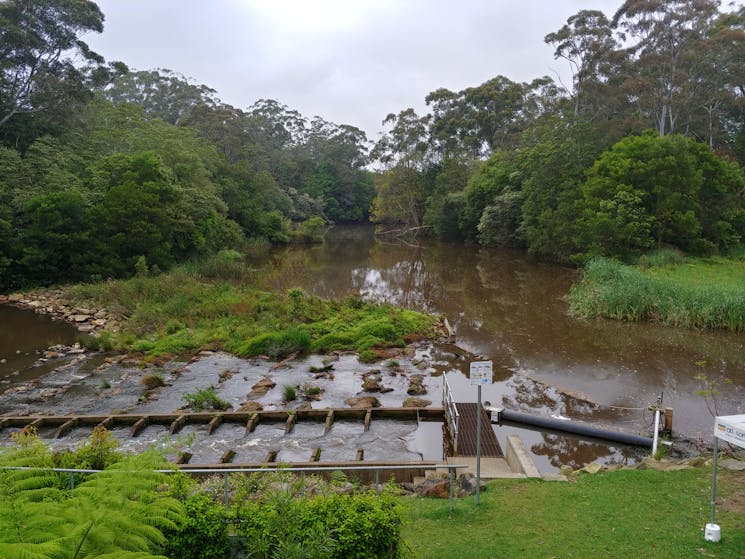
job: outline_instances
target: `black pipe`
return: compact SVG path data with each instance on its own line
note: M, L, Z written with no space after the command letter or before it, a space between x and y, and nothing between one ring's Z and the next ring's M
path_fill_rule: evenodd
M519 424L530 425L536 427L601 439L628 445L652 448L654 443L652 438L593 427L583 424L570 421L529 415L508 410L498 410L497 423L504 421Z

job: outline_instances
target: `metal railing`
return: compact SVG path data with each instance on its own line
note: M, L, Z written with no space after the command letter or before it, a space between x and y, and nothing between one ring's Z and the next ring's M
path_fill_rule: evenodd
M279 465L275 467L245 468L218 468L160 469L151 471L164 474L185 473L192 475L214 475L221 474L224 479L224 501L227 507L229 503L229 474L266 473L306 473L342 471L372 471L374 475L374 483L376 496L380 494L380 471L415 470L433 470L448 469L449 485L450 513L454 508L454 493L456 470L467 468L467 465L451 464L412 464L405 465L333 466L304 467L293 467L289 465ZM69 473L70 488L75 489L75 474L96 474L105 470L64 468L50 468L10 466L0 468L2 470L43 471L63 473ZM136 472L132 470L109 469L105 472L130 474Z
M443 375L443 406L445 410L445 415L451 435L454 453L457 454L457 446L459 427L459 423L460 415L453 397L453 393L447 378L447 375Z

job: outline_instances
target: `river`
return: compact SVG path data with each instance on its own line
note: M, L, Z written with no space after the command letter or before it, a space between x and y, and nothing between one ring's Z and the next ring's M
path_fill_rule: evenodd
M575 269L538 262L517 251L427 241L414 244L376 240L370 227L341 227L330 230L323 245L277 249L250 255L251 263L266 288L281 289L300 287L321 297L334 298L355 294L445 316L456 332L458 345L472 353L474 359L488 359L494 362L494 383L483 388L483 399L494 405L530 413L587 421L607 427L650 435L652 416L647 407L661 397L663 406L674 408L674 433L711 444L714 406L720 416L745 412L745 337L729 333L680 330L652 324L640 324L601 320L580 320L569 315L566 293L579 276ZM592 461L622 462L636 459L637 452L550 434L501 427L496 429L501 440L510 432L519 432L544 471L565 464L579 467ZM0 376L5 383L21 358L31 359L35 350L59 341L69 343L44 318L0 307L0 358ZM467 382L468 360L446 358L439 371L447 374L459 401L476 401L476 391Z

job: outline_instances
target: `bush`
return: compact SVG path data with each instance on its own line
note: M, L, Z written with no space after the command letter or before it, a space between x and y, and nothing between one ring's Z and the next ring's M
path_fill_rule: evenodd
M180 498L185 510L185 516L175 529L163 531L167 541L161 552L171 559L221 559L229 556L232 546L229 536L225 507L203 492Z
M347 559L390 558L397 557L399 552L401 519L398 508L393 497L388 493L378 496L371 492L353 495L328 494L311 498L303 498L297 484L284 483L279 485L285 489L266 490L261 497L250 496L240 501L233 512L237 522L237 531L244 539L244 544L253 557L268 559L294 557L305 557L311 559Z

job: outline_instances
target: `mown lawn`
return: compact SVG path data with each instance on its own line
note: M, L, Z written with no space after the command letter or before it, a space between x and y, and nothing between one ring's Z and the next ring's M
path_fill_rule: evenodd
M448 500L421 498L403 499L404 521L403 536L411 556L422 559L551 558L668 558L673 559L710 557L743 559L745 552L745 474L722 473L719 477L720 495L717 522L721 527L722 539L719 543L705 542L702 531L710 516L711 471L706 468L671 472L631 470L580 476L573 482L553 482L538 480L498 480L490 483L486 491L481 493L481 504L476 508L474 498L458 500L451 518Z

